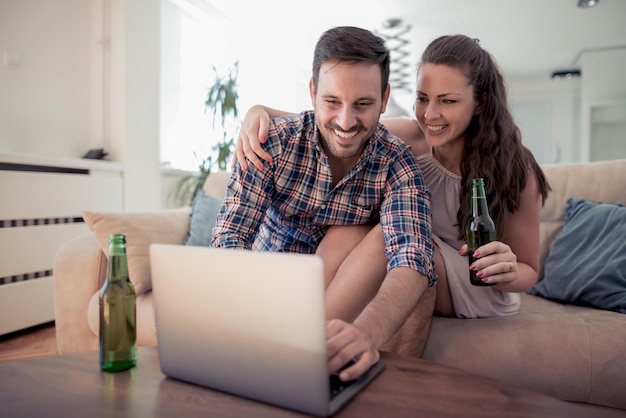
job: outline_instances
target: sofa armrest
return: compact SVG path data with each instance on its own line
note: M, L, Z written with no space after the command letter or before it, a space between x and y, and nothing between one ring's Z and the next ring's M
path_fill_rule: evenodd
M88 305L92 296L101 286L106 274L106 258L92 234L74 239L64 244L58 251L55 258L53 268L53 283L56 339L59 353L64 354L98 350L98 338L89 328L87 320Z

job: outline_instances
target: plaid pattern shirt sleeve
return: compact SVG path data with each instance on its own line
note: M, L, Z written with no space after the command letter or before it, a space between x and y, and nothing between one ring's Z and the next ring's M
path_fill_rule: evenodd
M227 185L227 193L221 206L216 224L213 230L213 235L211 245L215 247L251 249L266 210L270 202L273 187L272 176L267 176L265 171L258 171L252 175L249 171L242 171L238 163Z
M388 260L388 270L398 267L408 267L417 271L428 278L429 286L436 284L433 262L434 249L431 238L431 230L432 216L430 202L430 194L425 185L413 154L408 150L390 166L385 197L380 209L380 224L385 241L385 253Z

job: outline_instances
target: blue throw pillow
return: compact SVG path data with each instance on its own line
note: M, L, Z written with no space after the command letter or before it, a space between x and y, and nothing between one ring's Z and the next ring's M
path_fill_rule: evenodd
M203 194L199 194L193 200L191 213L189 230L185 245L200 246L210 246L213 228L216 222L218 213L222 203L221 199L211 196Z
M598 203L581 199L569 198L567 202L567 215L562 232L558 235L544 265L544 278L535 285L529 293L568 303L585 305L603 309L626 313L626 209L622 204L617 205Z

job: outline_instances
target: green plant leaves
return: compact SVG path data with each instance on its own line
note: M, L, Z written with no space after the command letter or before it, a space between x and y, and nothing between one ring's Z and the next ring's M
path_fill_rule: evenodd
M215 74L215 81L208 89L205 102L205 112L210 112L212 119L212 125L215 130L218 120L223 137L213 145L211 154L202 159L198 167L198 173L182 178L178 185L176 196L177 200L186 205L191 205L195 196L202 191L205 180L214 167L224 171L228 169L230 158L233 153L235 144L235 133L238 129L233 129L234 125L238 127L238 107L237 103L239 98L238 87L238 79L239 63L237 60L225 75L221 75L215 66L210 67Z
M208 109L211 111L213 118L213 125L217 119L218 111L222 125L224 125L229 115L236 119L238 115L237 100L239 99L238 88L238 73L239 63L237 60L226 76L221 76L215 66L212 66L212 69L215 73L216 78L214 84L209 88L205 104L205 110Z

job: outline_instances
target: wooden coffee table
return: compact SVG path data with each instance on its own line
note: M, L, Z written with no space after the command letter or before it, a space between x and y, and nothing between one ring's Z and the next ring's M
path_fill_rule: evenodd
M232 417L294 417L307 415L167 378L160 371L157 348L143 347L138 350L138 365L131 370L112 374L99 371L97 353L85 353L4 363L0 364L0 415L10 417L155 417L178 418L217 416ZM589 417L587 409L526 389L418 359L382 353L388 366L373 382L339 413L336 417L498 417Z

